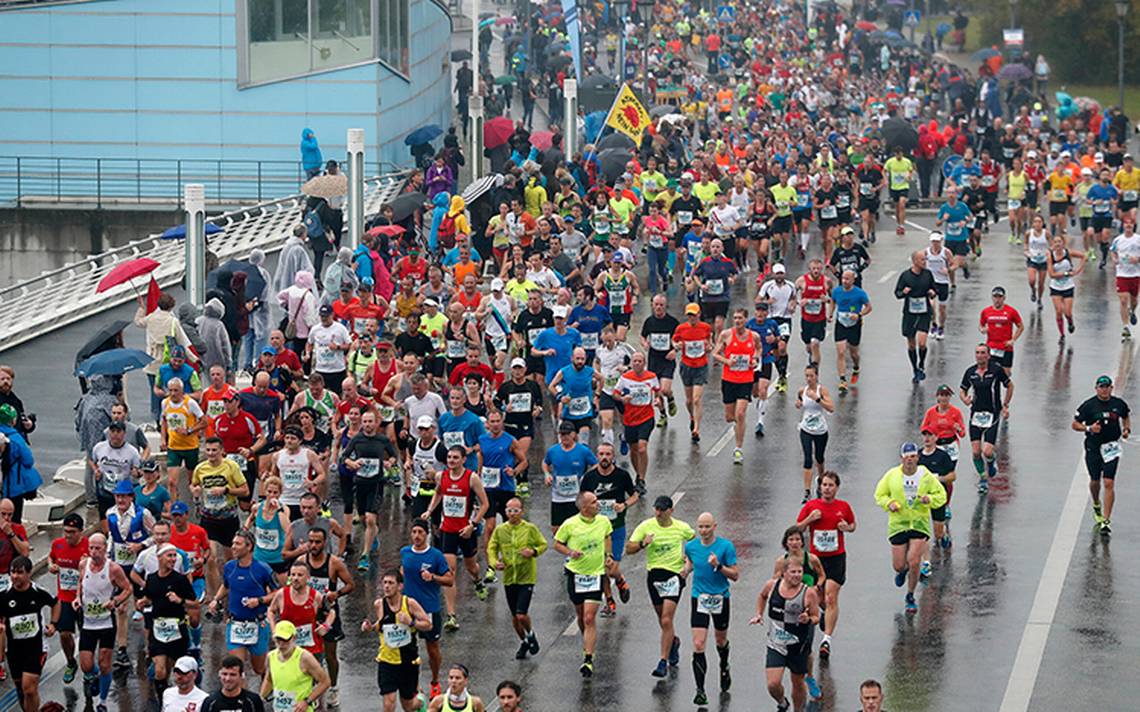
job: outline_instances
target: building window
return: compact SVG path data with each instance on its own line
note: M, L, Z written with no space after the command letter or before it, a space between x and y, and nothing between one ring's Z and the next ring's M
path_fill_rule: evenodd
M407 73L408 16L408 0L240 0L241 11L239 29L242 56L239 65L239 83L244 85L261 83L380 59L399 71Z

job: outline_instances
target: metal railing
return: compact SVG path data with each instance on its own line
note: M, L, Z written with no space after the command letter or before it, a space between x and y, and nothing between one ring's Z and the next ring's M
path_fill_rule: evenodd
M164 208L182 206L182 186L188 183L204 184L211 205L238 205L253 204L296 192L305 180L305 172L300 161L269 161L230 159L146 159L0 156L0 204L19 207L63 204L102 207L151 205ZM365 168L375 176L392 169L392 165L371 162Z
M98 294L94 291L100 280L119 262L146 256L161 264L152 274L163 288L180 283L184 269L184 244L180 239L165 240L154 234L124 246L42 274L0 290L0 352L54 330L133 300L137 294L128 283ZM294 195L206 219L223 230L208 237L208 247L222 263L229 259L246 257L254 247L270 252L280 248L300 219L305 196ZM399 195L409 173L401 172L366 180L363 209L366 217L377 214L381 206ZM142 278L136 286L145 294L146 278Z

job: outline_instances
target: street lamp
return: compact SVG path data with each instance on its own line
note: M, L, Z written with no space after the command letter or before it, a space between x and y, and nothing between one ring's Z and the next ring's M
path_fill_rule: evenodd
M1123 114L1124 108L1124 33L1125 27L1124 22L1129 10L1130 3L1129 0L1115 0L1115 6L1118 24L1118 80L1119 102L1120 109Z
M1016 20L1016 10L1020 0L1009 0L1010 12L1010 23L1009 27L1012 29L1017 27Z

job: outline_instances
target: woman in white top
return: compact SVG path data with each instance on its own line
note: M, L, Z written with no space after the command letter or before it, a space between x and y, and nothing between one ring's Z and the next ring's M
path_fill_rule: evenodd
M603 380L602 391L598 401L598 407L601 420L601 428L602 442L614 445L613 425L616 400L613 396L614 388L622 374L629 369L632 355L634 351L627 343L618 341L615 329L612 324L607 324L601 331L602 341L595 354L595 368Z
M286 323L294 321L296 332L289 345L291 349L298 353L303 353L308 337L310 328L320 322L317 312L318 300L316 296L314 278L311 272L303 270L296 273L293 285L280 291L277 295L278 304L285 312Z
M1038 214L1033 217L1032 226L1026 235L1024 253L1026 257L1027 278L1030 289L1030 302L1036 302L1038 310L1043 307L1043 299L1048 268L1049 236L1045 229L1043 217Z
M1061 340L1065 338L1065 323L1067 319L1069 334L1075 330L1075 323L1073 319L1074 277L1082 271L1085 265L1085 252L1067 249L1064 235L1057 235L1053 239L1051 248L1047 256L1050 295L1054 305L1056 322Z
M810 364L805 368L805 385L799 390L796 400L796 407L802 410L799 433L804 455L803 467L804 503L810 499L813 461L819 475L823 474L825 453L828 437L828 426L825 414L834 412L834 404L826 388L818 383L818 371L816 365Z

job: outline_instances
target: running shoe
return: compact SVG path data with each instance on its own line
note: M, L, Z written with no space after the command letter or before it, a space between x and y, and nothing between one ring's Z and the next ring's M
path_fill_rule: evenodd
M459 630L460 627L456 617L454 614L448 614L444 623L444 629L453 632Z
M743 454L742 449L738 448L734 448L734 464L739 465L743 465Z
M1130 311L1130 324L1133 325L1137 325L1137 318L1136 314L1134 310Z
M666 659L660 659L651 674L653 677L660 678L665 678L668 673L668 665Z
M1131 339L1131 332L1129 327L1125 326L1122 330L1122 339L1127 340Z
M482 581L477 580L475 583L475 594L477 598L481 601L486 601L488 597L488 593L487 589L485 585Z
M674 636L670 649L668 659L669 665L675 667L679 665L680 659L679 655L680 651L680 637Z
M810 489L805 489L803 497L801 504L806 504L811 497L811 493Z
M919 370L917 368L913 370L912 383L917 384L920 382L919 374Z
M677 404L675 398L667 398L667 403L668 413L669 417L676 417L678 410Z
M339 707L339 691L337 687L330 687L325 696L325 703L327 707Z
M439 681L432 681L430 685L430 695L432 699L442 694L443 687Z
M629 601L631 596L631 590L627 580L623 578L617 585L619 597L622 603L626 605Z
M970 273L968 265L964 264L962 266L963 276L966 280L970 278Z
M841 376L839 382L838 389L840 393L846 393L848 389L848 385L847 380L845 376Z
M487 584L496 582L497 576L495 569L489 566L483 578L483 582Z
M540 645L534 632L532 630L527 638L527 642L529 647L530 655L536 655L540 650Z
M639 478L635 480L635 489L641 497L646 496L647 492L647 487L646 483L644 479Z
M777 382L777 390L782 393L787 392L788 386L787 377L782 375Z
M950 549L952 545L952 540L949 534L947 534L940 538L940 546L944 549Z
M979 480L977 487L978 494L984 495L988 494L989 490L989 486L988 479L984 478Z
M1111 523L1109 519L1104 519L1100 524L1099 531L1102 536L1109 536L1111 533Z
M620 438L620 452L622 456L628 456L630 450L629 445L623 434Z
M524 482L518 482L516 488L516 494L522 498L526 498L530 496L530 489L529 482L522 481Z
M758 437L764 437L765 433L764 424L758 421L756 425L754 430L754 434Z
M1104 519L1102 512L1102 505L1099 503L1093 503L1092 508L1094 520L1094 523L1098 526L1103 523Z
M114 657L114 666L121 667L129 668L131 664L130 658L126 648L124 647L119 647ZM4 669L1 666L0 669Z
M907 593L905 600L905 609L907 613L913 613L917 612L918 608L915 598L913 593Z
M95 712L108 712L108 707L106 703L101 701L95 705Z
M585 656L578 670L583 678L591 678L593 673L593 662L591 657Z
M857 384L860 376L860 371L858 367L855 367L852 372L851 383L852 386Z
M722 692L726 692L731 688L732 680L730 669L730 665L727 663L722 663L720 670L720 688Z
M78 668L77 662L73 662L66 665L63 677L63 681L66 685L72 683L76 675Z
M369 571L370 565L368 560L366 557L362 557L359 561L356 569L360 572L365 573Z
M896 587L902 587L906 581L907 575L907 570L906 569L896 572L894 580Z
M691 435L691 439L692 443L699 443L700 441L700 436L699 432L692 432Z
M704 690L700 688L698 688L695 695L693 700L693 704L700 706L704 706L708 705L709 701Z
M1071 333L1075 332L1075 323L1072 319L1068 320L1068 332Z
M919 381L925 380L926 379L926 375L924 369L920 368L918 369L917 370L917 375L919 379Z
M830 657L831 651L830 641L826 640L820 643L819 652L819 656L822 661L828 661Z
M932 566L930 560L922 560L920 567L920 577L924 578L928 578L932 573Z
M518 649L516 652L515 657L516 660L524 660L527 656L530 649L530 644L527 639L522 640Z
M599 615L604 618L611 618L616 616L616 602L610 597L601 608Z
M810 699L814 701L820 700L822 696L822 693L816 681L813 676L807 675L805 678L805 682L808 689Z
M790 709L791 705L790 701L785 697L784 700L777 705L777 712L786 712Z
M664 411L659 414L656 420L656 427L660 428L665 427L668 421Z

